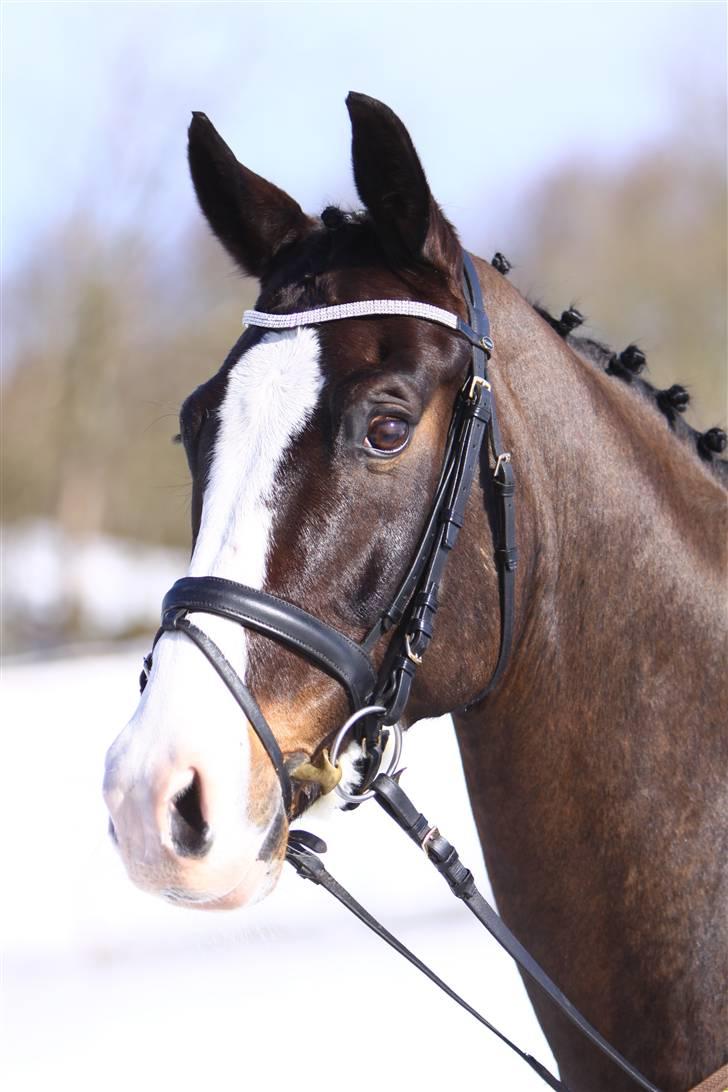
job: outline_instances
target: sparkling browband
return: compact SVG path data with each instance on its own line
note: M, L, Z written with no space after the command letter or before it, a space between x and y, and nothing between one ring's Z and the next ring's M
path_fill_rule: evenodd
M349 318L389 315L417 317L438 323L454 330L459 329L462 324L457 315L433 305L409 300L385 299L362 301L324 307L288 314L276 314L247 309L243 316L243 325L263 327L270 329L284 329Z

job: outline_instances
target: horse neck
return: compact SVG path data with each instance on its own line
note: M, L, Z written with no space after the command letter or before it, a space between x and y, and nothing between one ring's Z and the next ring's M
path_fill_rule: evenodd
M723 890L716 860L715 800L722 793L717 778L728 762L728 739L716 719L725 696L719 635L723 633L726 494L695 456L672 436L658 413L632 390L574 354L505 281L486 270L483 275L496 346L491 377L506 446L512 450L518 485L519 561L516 642L508 671L497 691L455 722L470 795L493 886L505 917L569 995L626 1054L656 1075L662 1057L672 1057L683 1075L676 1036L692 1010L706 1013L705 1058L719 1020L709 1015L716 983L701 980L691 963L691 936L710 948L714 909L697 891ZM486 647L492 664L497 610L489 551L480 550L488 569L481 585L491 589L464 644ZM568 1078L580 1050L544 1010L539 1012ZM630 935L637 952L629 963L607 939ZM580 1075L572 1087L615 1088L619 1086ZM655 954L650 962L639 958L642 933ZM482 586L461 570L458 586ZM677 998L672 982L690 983ZM490 535L484 521L476 533Z
M517 475L521 553L519 619L522 640L518 657L541 674L551 655L552 666L614 664L615 646L629 632L629 657L635 657L645 643L653 643L659 616L661 645L671 638L676 651L689 639L704 645L714 639L704 598L719 606L725 567L726 492L699 458L671 433L661 413L639 393L574 352L507 283L489 271L486 292L493 299L493 326L497 349L491 376L506 446L512 450ZM590 671L595 687L605 685Z

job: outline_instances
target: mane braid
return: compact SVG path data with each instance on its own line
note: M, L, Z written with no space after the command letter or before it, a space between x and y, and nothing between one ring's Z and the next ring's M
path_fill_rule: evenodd
M557 319L540 303L531 303L534 309L563 339L580 356L626 383L659 409L672 431L707 463L717 478L728 487L728 461L719 457L726 448L728 439L723 429L715 427L701 433L688 424L682 416L689 404L689 393L683 385L675 384L662 391L640 375L646 366L646 354L633 343L619 354L602 342L585 336L574 336L572 331L585 320L583 315L572 306Z
M585 322L585 316L572 304L557 318L539 302L529 301L538 315L580 356L635 389L639 395L658 409L673 432L705 462L709 464L716 477L728 487L728 461L719 457L727 447L726 431L715 427L701 433L687 423L683 416L689 404L689 393L683 385L674 384L662 391L640 375L646 368L646 355L636 344L630 344L619 354L601 341L585 336L576 336L573 332ZM352 243L358 251L377 251L377 257L382 257L367 211L349 211L330 204L321 213L320 220L324 231L318 234L307 255L300 258L300 268L295 269L286 284L281 284L279 302L290 308L305 310L315 306L315 297L309 298L308 288L314 290L317 277L351 249ZM502 252L495 252L490 264L503 276L507 276L513 266ZM412 283L413 291L417 291L417 270L398 270L399 276Z

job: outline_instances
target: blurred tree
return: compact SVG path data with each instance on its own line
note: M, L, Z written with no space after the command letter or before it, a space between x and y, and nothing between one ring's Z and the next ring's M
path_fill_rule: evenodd
M12 331L4 333L3 454L0 484L6 522L36 516L49 516L75 537L102 532L145 541L188 545L188 474L182 450L171 443L181 399L217 368L238 335L242 310L254 300L254 285L241 279L202 224L160 242L151 205L162 198L154 177L143 185L133 160L125 169L129 183L125 217L107 217L108 177L49 238L25 268L15 273L3 290L5 315L12 315ZM630 162L609 168L593 163L565 165L541 184L499 242L516 262L515 277L523 291L559 311L572 301L593 317L593 333L618 347L637 340L648 354L651 378L661 386L684 381L695 395L691 421L702 428L726 420L726 205L723 105L682 116L675 130Z
M102 532L166 544L189 544L188 475L183 451L172 443L181 399L217 368L239 333L242 310L254 300L254 287L233 271L222 250L202 226L177 241L174 267L148 245L143 235L127 234L108 239L100 226L76 217L44 246L37 259L7 287L6 304L12 309L15 331L3 388L4 446L1 479L5 521L47 515L75 538Z
M693 396L687 419L699 429L726 422L726 309L728 297L727 251L725 101L714 103L693 103L681 109L673 130L627 165L566 164L540 185L525 204L508 254L515 262L513 277L523 292L559 313L572 302L589 317L591 333L617 348L636 341L647 353L650 379L660 387L683 382Z

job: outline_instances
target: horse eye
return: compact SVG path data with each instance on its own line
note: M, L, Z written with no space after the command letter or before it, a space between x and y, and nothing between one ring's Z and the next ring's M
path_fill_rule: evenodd
M387 453L394 453L403 449L409 438L410 427L408 422L402 418L389 416L377 416L370 421L365 441L365 445L377 451Z

